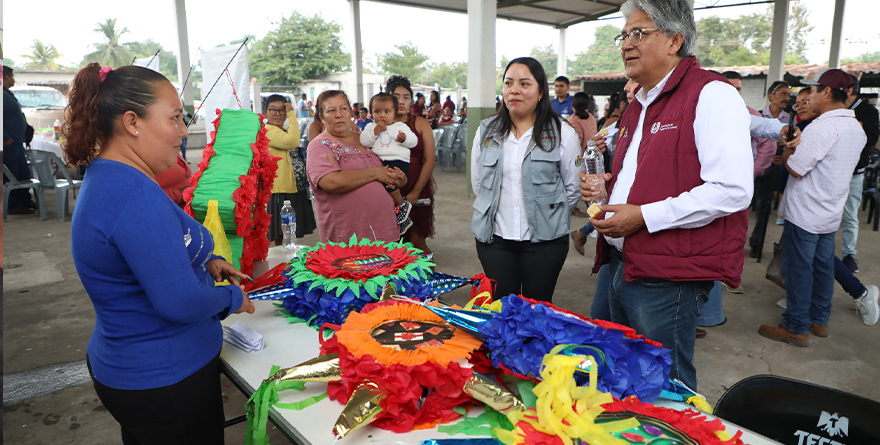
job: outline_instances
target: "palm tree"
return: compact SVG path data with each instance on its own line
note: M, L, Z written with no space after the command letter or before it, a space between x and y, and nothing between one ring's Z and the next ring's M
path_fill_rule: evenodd
M103 35L105 42L94 44L95 51L86 55L84 58L83 64L96 61L105 66L119 67L131 64L134 55L131 49L119 42L122 35L129 32L126 27L117 31L115 27L116 25L116 19L107 19L102 23L98 23L94 31Z
M39 40L35 39L32 48L31 46L32 53L29 55L24 55L23 57L31 61L25 64L25 68L32 70L45 71L55 71L60 69L59 65L55 61L60 55L54 45L45 45Z

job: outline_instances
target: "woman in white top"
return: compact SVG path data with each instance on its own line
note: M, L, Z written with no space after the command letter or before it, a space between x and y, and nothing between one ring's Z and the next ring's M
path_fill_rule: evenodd
M497 113L482 122L473 143L471 179L476 196L472 229L476 239L477 252L486 275L497 282L496 298L518 293L536 300L550 301L567 252L571 210L580 199L577 171L580 167L580 143L577 133L551 109L548 95L546 74L538 61L529 57L513 59L505 70L503 81L503 102Z

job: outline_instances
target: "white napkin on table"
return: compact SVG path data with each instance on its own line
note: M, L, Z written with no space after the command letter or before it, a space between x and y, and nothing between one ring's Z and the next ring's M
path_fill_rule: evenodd
M264 349L264 340L263 336L246 325L237 320L232 326L223 326L223 334L224 340L237 347L249 353Z

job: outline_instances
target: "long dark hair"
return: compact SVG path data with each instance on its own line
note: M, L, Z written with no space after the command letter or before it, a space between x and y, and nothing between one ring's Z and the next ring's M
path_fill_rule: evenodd
M430 93L431 106L432 105L440 102L440 95L438 91L434 90L433 89ZM436 96L436 101L435 99Z
M521 64L526 66L534 77L542 95L535 108L536 116L532 138L536 146L545 151L550 151L550 147L545 148L542 142L542 135L549 125L555 125L558 137L561 133L561 117L552 109L547 91L548 80L542 65L535 59L531 57L522 57L511 60L505 69L503 79L507 72L513 64ZM497 117L487 129L489 134L498 133L506 137L514 126L507 105L502 99L500 108L496 113Z
M65 121L62 131L67 139L63 146L63 150L70 165L88 164L97 156L114 133L117 118L128 111L132 111L140 117L147 117L148 109L158 100L157 87L161 82L170 82L161 74L141 66L126 66L111 70L101 82L100 75L101 65L93 62L80 69L72 80L68 106L64 109Z
M589 109L592 104L592 100L588 94L584 92L578 92L573 96L572 103L572 107L575 115L582 119L589 119Z

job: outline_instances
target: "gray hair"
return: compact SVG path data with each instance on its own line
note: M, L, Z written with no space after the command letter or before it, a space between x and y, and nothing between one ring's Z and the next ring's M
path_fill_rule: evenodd
M696 45L696 28L694 19L692 3L688 0L628 0L621 6L620 11L627 20L633 12L640 10L645 12L652 21L657 29L669 36L683 34L683 42L677 54L682 58L695 55Z

